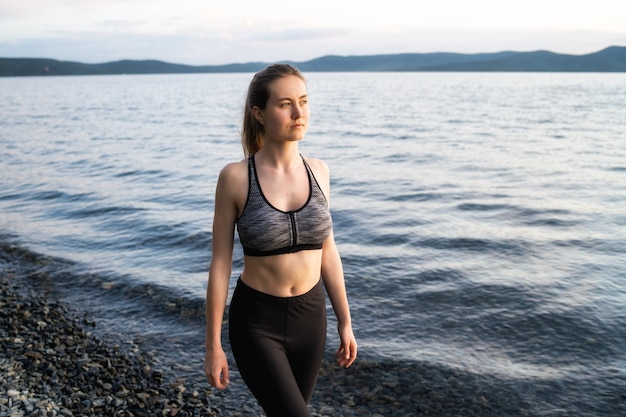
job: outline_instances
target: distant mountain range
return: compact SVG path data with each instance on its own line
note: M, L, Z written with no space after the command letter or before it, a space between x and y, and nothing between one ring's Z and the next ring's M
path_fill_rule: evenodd
M559 54L548 51L518 52L508 51L493 53L463 54L459 53L413 53L361 56L342 56L330 55L303 62L285 61L296 66L304 72L335 72L358 71L370 72L419 71L475 71L498 72L626 72L626 47L612 46L597 52L584 55ZM0 76L87 75L122 74L209 73L250 72L259 71L270 63L257 62L211 66L194 66L177 64L154 60L125 60L96 64L90 64L41 58L0 58Z

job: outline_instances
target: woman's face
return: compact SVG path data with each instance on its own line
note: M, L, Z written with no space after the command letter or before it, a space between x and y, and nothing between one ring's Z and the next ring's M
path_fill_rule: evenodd
M303 80L296 76L291 75L280 78L269 84L270 95L265 109L263 111L256 106L253 110L255 116L260 123L264 125L265 135L265 141L300 141L304 136L309 123L310 112L306 85Z

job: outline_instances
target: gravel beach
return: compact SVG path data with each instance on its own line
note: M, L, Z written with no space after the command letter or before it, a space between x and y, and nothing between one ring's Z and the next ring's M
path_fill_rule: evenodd
M120 416L214 416L218 413L211 407L210 392L198 387L187 387L183 380L165 385L162 371L152 368L152 361L131 344L126 348L100 340L88 332L95 324L77 313L37 292L21 280L19 289L9 277L3 275L1 279L0 318L0 416Z
M89 317L51 298L43 286L36 282L36 277L17 276L4 269L0 274L0 417L31 416L243 416L262 415L252 398L244 394L213 391L205 381L180 378L156 367L154 358L131 341L101 340L91 332L97 325ZM382 362L362 358L347 370L338 369L329 356L323 364L311 407L314 416L511 416L532 415L515 391L495 381L480 380L478 376L417 364Z

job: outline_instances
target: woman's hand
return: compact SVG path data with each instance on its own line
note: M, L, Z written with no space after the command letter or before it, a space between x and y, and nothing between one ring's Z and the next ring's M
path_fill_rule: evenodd
M357 343L351 327L350 325L338 325L338 330L341 343L336 353L337 362L341 367L348 368L353 364L357 356Z
M227 359L224 351L220 347L220 349L212 351L208 349L205 355L204 368L210 384L218 389L226 389L229 383L229 375Z

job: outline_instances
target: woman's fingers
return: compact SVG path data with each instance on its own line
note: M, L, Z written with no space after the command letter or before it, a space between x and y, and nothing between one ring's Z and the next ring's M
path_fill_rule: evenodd
M340 366L347 368L353 364L356 359L357 355L357 346L356 341L353 339L348 342L342 343L336 354L337 361Z

